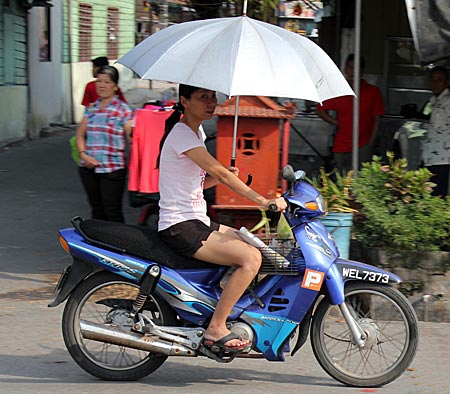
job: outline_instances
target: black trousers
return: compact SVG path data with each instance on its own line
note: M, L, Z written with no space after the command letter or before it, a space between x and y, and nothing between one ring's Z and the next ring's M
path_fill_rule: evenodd
M95 170L84 167L79 167L79 172L83 186L86 192L91 209L92 219L97 219L118 222L124 222L122 206L124 188L125 188L126 173L125 169L123 169L109 173L95 173Z

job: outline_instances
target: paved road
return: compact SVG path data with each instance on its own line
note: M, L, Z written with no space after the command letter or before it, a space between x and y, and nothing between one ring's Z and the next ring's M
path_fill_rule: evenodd
M450 323L421 323L421 340L417 357L409 370L395 382L383 388L372 390L344 387L327 376L319 367L312 355L309 346L305 346L295 357L283 363L272 363L262 360L237 360L226 366L204 359L173 358L152 375L138 382L116 383L98 381L81 370L71 359L65 349L60 330L60 324L63 306L50 310L46 305L52 298L51 292L60 271L71 261L59 246L56 237L58 228L69 226L70 218L76 215L87 217L89 211L74 165L71 161L68 140L72 132L59 130L50 137L0 149L0 281L0 393L108 393L139 392L165 394L180 393L303 393L307 394L375 392L385 394L450 394L449 352ZM138 211L127 207L126 218L129 223L136 223Z

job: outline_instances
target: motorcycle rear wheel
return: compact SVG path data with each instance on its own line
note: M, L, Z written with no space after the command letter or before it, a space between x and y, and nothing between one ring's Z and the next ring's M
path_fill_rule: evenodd
M338 306L330 304L326 297L320 302L315 312L311 327L311 340L312 348L317 360L324 370L333 378L349 386L362 387L378 387L386 384L396 379L406 370L413 360L417 350L418 342L418 321L414 310L406 298L396 289L386 285L363 282L356 282L345 285L345 301L350 311L367 336L366 344L361 349L353 344L351 334Z
M76 288L68 300L65 307L62 320L62 331L65 344L72 357L80 367L90 374L103 380L116 381L130 381L139 379L152 373L166 361L167 356L111 344L90 340L83 337L80 326L80 321L83 320L102 325L112 325L126 331L130 331L133 322L127 316L139 290L138 285L111 273L103 271L89 277ZM149 296L140 313L143 313L158 325L176 325L176 315L167 305L164 301Z

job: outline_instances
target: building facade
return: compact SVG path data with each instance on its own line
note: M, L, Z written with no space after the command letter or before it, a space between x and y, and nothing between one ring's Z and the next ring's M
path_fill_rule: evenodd
M0 145L26 137L27 133L28 107L28 87L27 64L27 47L26 10L23 6L23 2L19 0L12 0L6 1L4 0L0 2Z
M91 59L101 56L107 56L111 64L135 45L135 0L66 0L64 10L64 54L63 61L66 80L71 80L71 91L66 91L72 101L72 110L74 121L79 122L82 118L84 111L81 101L86 83L92 80L92 66ZM117 64L120 74L120 86L124 92L129 89L132 79L132 72Z
M66 124L79 122L82 118L84 111L81 101L86 83L92 80L92 66L91 59L100 56L108 56L111 64L135 45L135 0L52 0L0 0L0 146L26 138L37 138L43 129L52 124ZM118 65L121 89L126 91L132 82L132 71Z

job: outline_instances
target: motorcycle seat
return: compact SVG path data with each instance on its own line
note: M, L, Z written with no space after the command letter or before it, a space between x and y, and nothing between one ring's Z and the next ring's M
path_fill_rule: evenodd
M193 258L187 258L179 254L164 243L160 238L156 229L144 226L132 225L106 221L95 219L89 219L85 220L79 220L77 223L73 221L75 228L91 243L100 245L104 247L110 246L116 250L120 249L125 253L158 263L167 267L175 269L219 268L220 266L206 262Z

